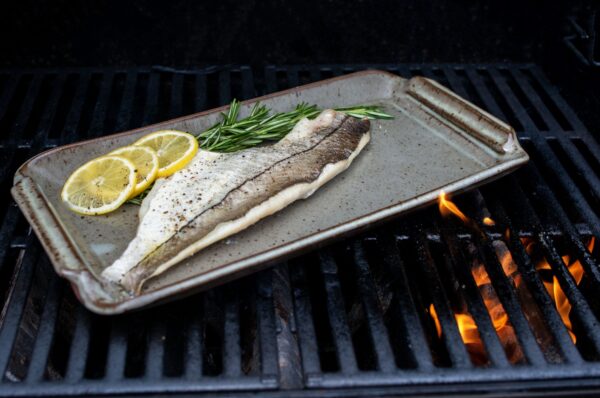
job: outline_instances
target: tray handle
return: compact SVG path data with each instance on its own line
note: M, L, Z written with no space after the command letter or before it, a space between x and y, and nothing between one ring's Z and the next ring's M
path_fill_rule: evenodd
M513 128L504 122L462 98L438 83L430 79L418 76L411 78L408 82L407 93L420 103L446 120L463 130L476 139L483 142L497 153L502 155L512 152L516 149L516 134Z
M43 194L37 187L34 181L29 177L21 174L11 190L13 196L26 218L29 222L49 256L58 274L63 273L61 268L56 265L60 263L65 264L67 269L74 270L80 270L84 263L82 258L71 239L65 234L65 230L49 205L47 200ZM47 228L41 228L42 225Z

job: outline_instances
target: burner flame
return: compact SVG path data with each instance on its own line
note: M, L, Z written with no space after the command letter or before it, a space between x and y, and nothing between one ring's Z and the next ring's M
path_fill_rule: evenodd
M516 363L522 359L522 352L518 345L515 333L504 308L491 284L490 278L483 264L477 261L472 266L471 273L478 288L495 330L511 362ZM455 313L454 315L462 340L465 344L472 358L480 359L486 352L476 324L472 316L467 313ZM457 205L448 199L445 193L441 191L439 199L439 208L442 215L447 216L454 215L467 225L474 226L473 222L459 209ZM508 276L516 272L516 267L509 253L501 258L501 263L504 271ZM431 304L429 310L435 324L438 337L442 336L442 328L433 304ZM485 217L482 222L488 226L492 226L496 223L489 217Z
M493 226L495 225L495 221L488 217L484 217L483 219L483 223L487 226Z
M465 345L475 345L480 347L483 349L478 330L475 322L471 315L463 313L455 313L454 315L459 331L462 340ZM430 304L429 311L434 321L438 337L442 337L442 328L437 313L433 304Z
M469 218L451 201L446 197L446 193L443 191L441 191L439 197L439 209L440 213L444 216L454 215L461 219L465 224L469 224Z
M570 318L571 305L560 285L557 277L553 274L552 281L543 280L543 283L548 293L554 302L557 310L562 320L568 331L573 343L577 343L577 337L573 331L573 327ZM582 265L579 260L571 261L570 255L565 255L561 257L563 262L574 279L577 285L579 285L584 276L584 270ZM541 271L553 271L546 258L542 258L536 265L536 270ZM534 247L534 241L530 238L522 238L521 240L528 254L532 254ZM587 245L588 252L592 253L595 245L595 237L592 236Z

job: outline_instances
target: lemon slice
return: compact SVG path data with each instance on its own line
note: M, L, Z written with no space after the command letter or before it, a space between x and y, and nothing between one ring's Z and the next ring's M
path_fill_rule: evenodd
M109 153L109 155L114 155L126 158L134 164L136 171L136 185L130 197L134 197L138 195L151 185L152 182L156 179L159 168L159 162L158 157L155 151L149 147L143 146L131 146L123 147Z
M174 130L161 130L149 134L143 137L133 144L137 146L145 146L154 150L158 154L159 164L158 177L166 177L185 167L198 151L198 142L194 136L188 133Z
M61 198L72 211L86 215L98 215L107 213L116 209L128 199L136 187L136 178L135 165L129 160L123 157L110 155L93 159L73 172L64 185L61 194Z

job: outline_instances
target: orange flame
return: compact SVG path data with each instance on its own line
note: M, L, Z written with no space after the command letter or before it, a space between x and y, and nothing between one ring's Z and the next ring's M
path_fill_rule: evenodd
M464 223L468 223L469 219L454 203L446 198L446 193L443 191L441 191L439 197L439 209L442 215L447 216L453 214L460 218Z
M441 325L434 306L433 303L431 303L429 308L429 312L431 315L435 325L438 336L439 337L441 337L442 333Z
M472 270L472 274L481 294L495 329L505 348L509 348L512 339L516 339L513 328L508 322L508 317L502 305L494 293L489 293L485 286L490 284L489 276L482 264L477 264ZM562 320L566 327L574 344L577 338L573 331L569 315L571 310L571 305L559 284L557 279L554 275L551 281L543 281L544 285L554 302ZM481 346L480 354L484 351L475 322L469 314L457 313L454 314L463 342L470 344L470 348ZM447 197L443 190L439 197L439 210L443 216L455 215L466 224L471 224L470 219L451 201ZM513 279L515 286L519 287L522 279L517 271L517 267L508 249L504 254L499 254L502 267L505 274ZM571 262L570 255L563 255L562 260L577 284L581 282L584 274L584 270L579 260ZM534 247L534 239L527 237L520 238L528 254L532 254ZM435 323L438 336L442 334L441 325L434 308L431 304L429 311ZM536 270L552 270L550 265L544 258L536 264ZM586 249L592 254L595 243L595 237L591 237ZM489 217L485 217L482 223L488 226L492 226L496 223ZM506 228L505 235L506 240L510 238L510 231Z
M485 287L491 283L489 276L481 263L479 263L471 269L475 282L479 289L495 329L498 332L506 326L508 321L508 317L502 305L495 294ZM471 356L478 359L485 354L485 350L479 334L477 326L472 316L466 313L455 313L454 315L459 331L462 340L465 344ZM470 224L470 219L458 208L456 204L449 200L443 190L439 197L439 210L443 216L455 215L466 224ZM433 304L429 307L429 311L435 323L436 328L439 338L442 334L442 329ZM490 226L496 223L490 218L486 216L483 220L484 224ZM499 336L503 335L498 333Z
M510 277L512 275L517 271L517 267L515 263L512 258L511 254L507 251L502 258L500 260L501 265L504 272L506 276Z
M470 223L470 220L458 207L455 203L448 199L446 193L443 191L441 191L439 197L439 210L441 214L445 217L452 215L457 216L460 220L466 224ZM482 221L484 225L489 226L495 226L495 221L489 217L485 216Z
M484 217L483 219L483 223L487 226L494 226L496 222L489 217Z
M561 319L568 331L573 343L576 343L577 338L573 331L573 327L569 316L572 307L560 285L556 276L552 276L552 281L542 281L548 293L554 302ZM584 270L582 265L578 259L571 263L571 259L569 255L563 255L562 260L565 265L574 279L578 286L584 276ZM536 265L536 270L552 270L550 265L544 257ZM526 247L527 254L532 254L534 241L529 238L522 238L522 242ZM592 253L595 245L595 237L592 236L588 243L587 248L590 253Z
M455 317L460 334L462 339L465 344L475 344L480 345L482 344L480 338L478 330L475 322L471 315L458 313Z
M471 315L463 313L455 313L454 315L459 331L462 340L464 344L474 344L481 345L481 342L477 327L475 322ZM442 337L442 328L437 313L433 304L430 304L429 311L434 321L438 337Z
M491 283L489 276L482 264L477 264L477 266L472 269L472 274L474 278L475 282L479 289L493 325L496 331L500 335L501 330L508 325L508 316L494 291L487 288Z
M516 363L522 359L522 354L513 329L509 322L508 316L504 308L491 285L490 277L482 263L476 263L470 271L479 290L493 325L511 361ZM475 322L471 315L466 313L455 313L454 315L461 337L474 361L481 361L485 355L485 350ZM446 193L442 191L439 198L439 210L443 216L455 215L466 224L471 224L470 219L451 201L447 198ZM502 265L505 273L509 275L516 271L516 266L509 255L502 258ZM429 310L435 324L439 338L442 334L442 328L432 303ZM483 224L487 226L492 226L496 223L489 217L484 217Z

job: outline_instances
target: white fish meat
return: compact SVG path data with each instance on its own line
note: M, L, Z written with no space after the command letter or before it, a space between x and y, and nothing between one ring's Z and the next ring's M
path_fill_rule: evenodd
M157 182L143 202L140 210L137 234L120 257L102 272L102 276L111 281L116 282L135 294L139 293L144 282L213 243L238 232L285 207L296 200L309 197L322 185L346 169L370 139L370 125L368 119L360 120L332 110L325 110L314 120L302 119L285 138L274 144L232 153L217 153L200 150L188 166L169 177Z

